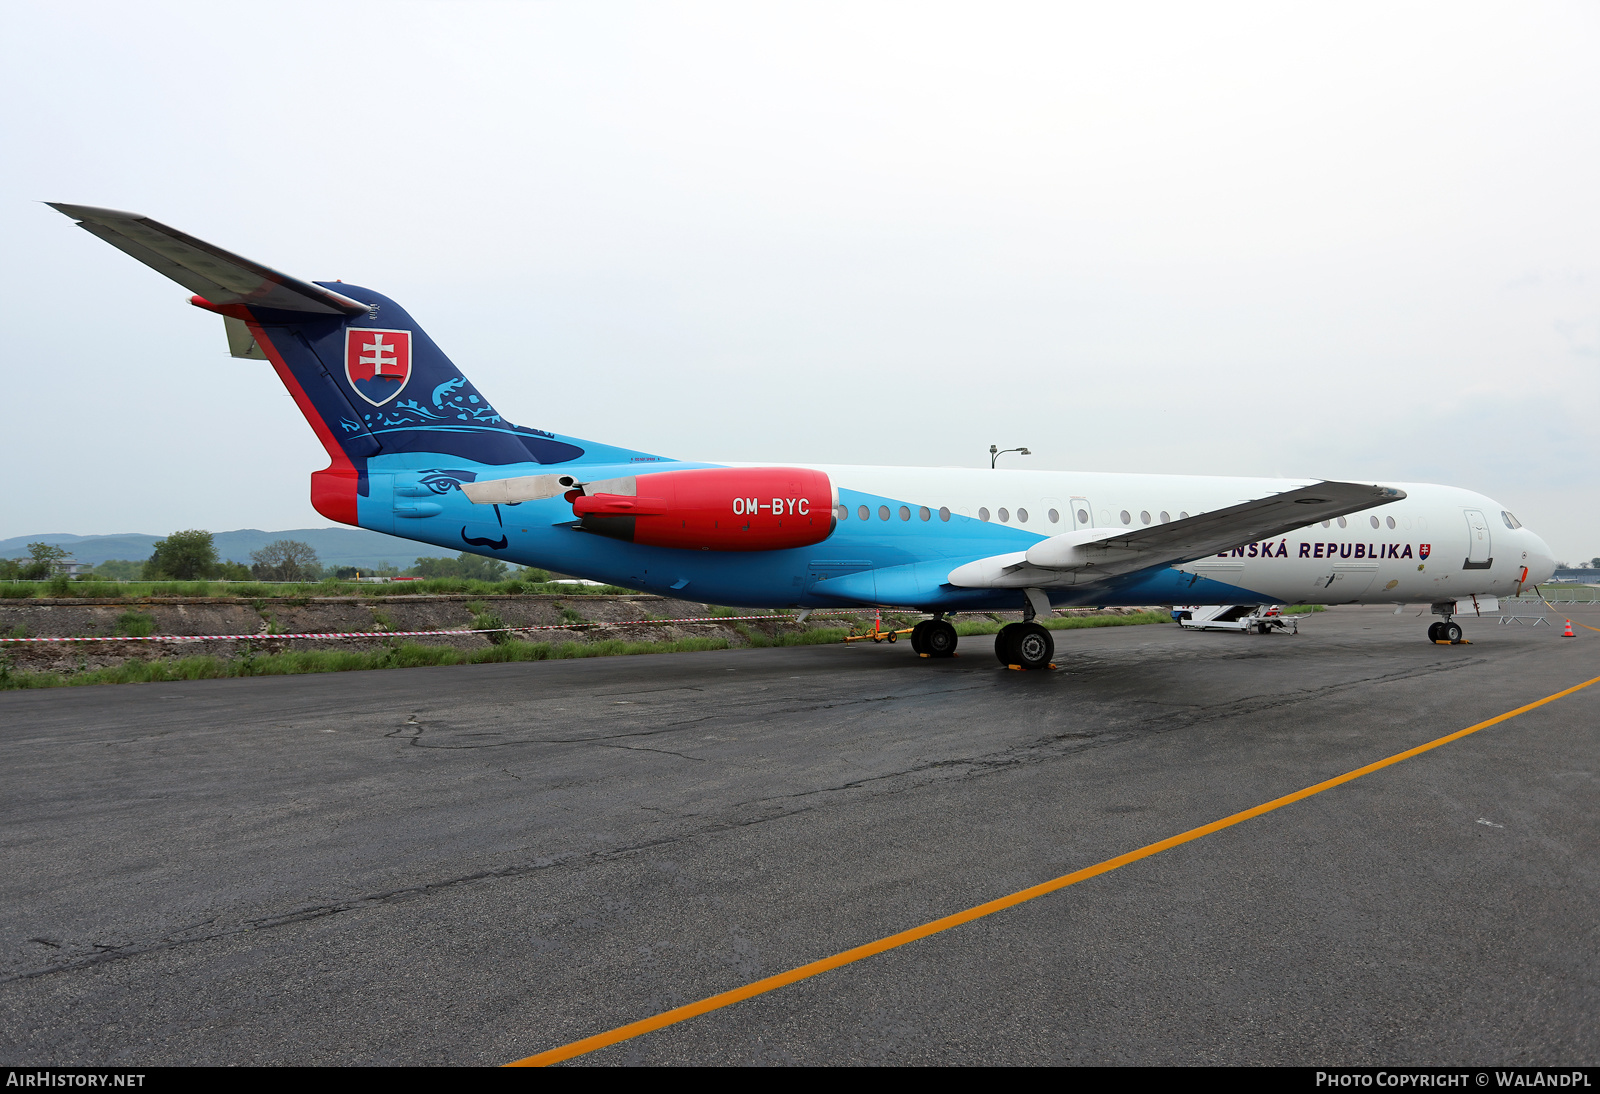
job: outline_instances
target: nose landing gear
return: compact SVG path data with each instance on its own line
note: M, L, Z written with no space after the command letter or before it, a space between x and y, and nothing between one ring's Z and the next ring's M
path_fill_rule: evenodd
M1437 644L1467 644L1463 636L1464 632L1459 624L1448 618L1430 624L1428 631L1428 640Z

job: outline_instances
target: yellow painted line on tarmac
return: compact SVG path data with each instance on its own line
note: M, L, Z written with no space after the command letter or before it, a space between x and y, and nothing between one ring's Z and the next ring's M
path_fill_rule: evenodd
M1600 682L1597 677L1492 718L1306 788L1068 874L921 925L716 995L512 1062L506 1066L543 1066L558 1063L728 1006L999 912L1263 815L1432 750L1544 706Z

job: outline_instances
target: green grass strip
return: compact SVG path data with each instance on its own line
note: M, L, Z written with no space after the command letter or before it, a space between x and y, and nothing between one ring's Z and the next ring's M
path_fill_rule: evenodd
M162 682L451 665L554 660L608 656L702 651L730 648L727 638L707 637L657 641L602 640L590 643L575 642L547 643L512 641L484 648L467 650L405 642L377 650L315 650L257 654L249 652L228 659L207 655L156 661L133 660L117 665L71 673L17 671L0 660L0 690L8 690L101 684Z
M1038 620L1046 629L1053 630L1079 629L1165 623L1173 622L1167 611L1152 611L1113 616L1078 616ZM958 619L954 625L959 636L995 634L1010 621L1000 622L984 619Z
M470 664L499 663L718 650L734 648L726 637L697 637L656 641L530 642L516 639L483 648L465 650L406 641L375 650L291 650L263 655L247 650L229 659L205 654L171 660L132 660L116 665L70 673L19 671L0 657L0 691L119 683L158 683L194 680ZM842 642L851 631L844 627L826 627L772 634L738 625L734 628L751 648L777 648ZM1067 617L1042 621L1051 630L1077 629L1171 622L1167 612L1147 612L1116 616ZM959 635L994 634L1004 624L985 620L964 620L956 624Z

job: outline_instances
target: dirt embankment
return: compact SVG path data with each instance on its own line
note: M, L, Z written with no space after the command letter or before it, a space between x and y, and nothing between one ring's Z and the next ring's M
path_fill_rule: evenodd
M283 639L274 634L468 630L480 615L496 615L506 626L547 628L517 634L533 641L668 640L694 636L722 636L737 644L742 640L735 625L794 628L793 622L652 623L648 621L710 616L708 605L638 594L622 596L477 596L459 595L243 600L220 598L149 598L138 600L98 601L38 599L0 602L0 635L18 637L98 637L120 635L248 635L247 639L86 643L3 643L0 653L21 670L53 670L103 667L133 657L152 659L209 654L226 658L249 648L257 654L288 649L376 649L395 639L384 637L348 639ZM411 641L467 649L490 645L486 634L418 636ZM829 619L812 624L838 626L847 621ZM739 615L772 614L752 609Z
M845 613L819 612L800 625L790 612L780 619L754 620L714 616L710 605L645 594L585 595L432 595L249 600L226 598L151 598L116 600L42 599L0 601L0 637L101 637L148 634L155 640L81 643L0 643L0 658L22 671L72 672L111 666L131 659L162 660L206 654L226 659L246 653L271 654L286 650L375 650L397 640L462 649L479 649L492 644L487 634L466 632L483 624L525 629L514 636L536 642L667 641L693 637L724 638L732 646L746 645L754 631L773 637L800 629L833 628L871 621L871 609ZM372 632L363 638L289 639L277 635ZM1060 609L1054 615L1122 614L1140 609ZM161 640L161 636L236 635L249 637L187 641ZM398 639L397 631L463 631ZM919 613L884 613L908 627ZM763 609L739 610L738 617L777 614Z

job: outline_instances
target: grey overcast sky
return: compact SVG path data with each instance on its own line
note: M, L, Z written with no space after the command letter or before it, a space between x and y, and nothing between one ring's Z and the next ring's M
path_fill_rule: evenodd
M1473 487L1500 499L1571 561L1600 555L1600 211L1600 5L1585 3L1161 4L323 3L310 4L4 3L0 81L0 372L7 396L0 450L8 472L0 535L325 526L307 502L307 475L327 461L265 364L227 358L221 321L185 304L186 293L37 203L51 199L135 210L298 276L366 284L401 301L505 415L524 424L691 458L982 465L989 442L1033 448L1019 467L1434 481Z

